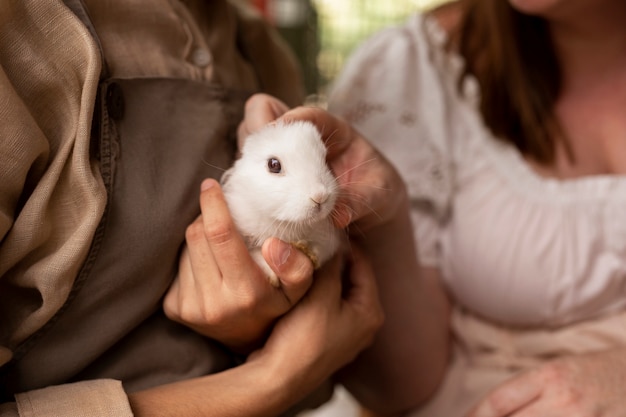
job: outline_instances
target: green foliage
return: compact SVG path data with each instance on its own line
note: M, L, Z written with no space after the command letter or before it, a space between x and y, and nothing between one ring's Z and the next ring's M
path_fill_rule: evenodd
M321 48L318 54L316 65L318 69L320 78L319 90L323 91L325 86L334 79L341 69L346 59L357 45L382 28L402 23L411 13L433 7L449 0L314 0L313 2L318 14L318 26Z

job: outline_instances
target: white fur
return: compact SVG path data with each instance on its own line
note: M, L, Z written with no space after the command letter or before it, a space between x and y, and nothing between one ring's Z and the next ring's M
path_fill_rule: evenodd
M289 124L279 123L271 124L247 138L241 150L241 156L222 178L223 190L235 223L246 240L252 256L265 272L273 285L279 286L279 280L261 255L260 247L267 238L276 237L284 241L294 243L305 243L309 251L317 257L318 263L322 264L334 254L339 245L340 231L335 228L330 217L336 201L338 188L336 180L326 163L326 148L316 127L308 122L294 122ZM271 173L267 165L270 158L276 158L281 162L282 170L280 174ZM317 205L313 200L324 201Z

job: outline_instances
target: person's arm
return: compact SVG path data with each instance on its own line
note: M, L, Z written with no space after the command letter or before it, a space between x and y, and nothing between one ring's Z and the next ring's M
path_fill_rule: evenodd
M333 216L338 227L350 230L353 241L362 246L375 268L386 320L373 345L353 364L341 374L346 385L363 404L381 412L402 410L415 405L432 393L442 377L448 358L448 302L439 282L438 272L431 268L421 268L417 261L408 208L408 199L404 185L398 174L383 156L347 124L320 109L300 108L286 112L288 107L268 95L255 95L247 103L244 123L240 127L241 138L280 115L284 120L309 120L319 127L327 143L331 167L339 179L342 195ZM308 261L297 251L292 251L290 262L283 266L282 275L291 274L290 280L301 290L309 283L305 278ZM228 320L223 316L214 323L223 325L227 329L246 329L227 324L250 316L250 310L231 304L233 315ZM211 323L201 319L190 319L185 323L220 341L224 338ZM218 192L210 200L213 208L207 206L206 213L217 213ZM256 308L260 305L280 305L278 299L267 301L262 303L246 305ZM252 299L263 299L263 292L250 292ZM243 337L263 333L248 328ZM273 256L266 256L267 261L279 270ZM208 275L201 273L195 275L205 281L209 275L219 275L214 272ZM211 293L207 292L196 304L209 300ZM265 325L271 325L272 315L265 317ZM222 217L227 218L225 205ZM227 277L226 268L220 276ZM188 301L179 305L194 305ZM229 245L221 245L222 250Z
M136 393L130 395L130 403L136 416L274 416L288 409L352 359L371 342L376 330L381 326L383 314L378 301L375 280L371 269L362 254L354 253L354 262L348 273L348 287L342 286L342 266L338 256L318 272L310 290L290 312L278 321L263 348L253 353L241 366L213 375L166 385Z
M310 108L299 108L286 113L282 119L309 120L316 124L322 132L329 151L329 164L337 176L342 190L343 200L338 203L339 228L348 226L352 240L362 247L374 267L386 320L373 345L341 373L342 381L363 405L381 413L395 413L418 405L433 393L443 377L448 360L449 340L448 324L449 306L436 269L421 267L418 263L409 211L408 197L403 181L388 161L356 131L346 123L322 110Z
M16 395L17 403L5 403L0 408L0 416L45 417L55 415L72 415L79 410L82 416L174 416L178 417L209 416L275 416L284 412L314 390L336 371L350 361L371 342L383 319L382 311L378 302L376 284L371 268L359 254L355 254L355 261L347 276L343 277L341 258L337 257L317 273L315 281L308 293L291 311L277 322L263 347L252 354L243 365L215 374L163 385L126 395L119 381L107 380L84 381L76 383L49 387ZM342 278L348 278L348 286L342 284Z
M386 319L385 324L376 337L375 342L341 373L343 383L360 402L369 409L381 413L393 413L417 406L434 393L444 375L449 355L449 335L448 330L449 302L443 289L437 269L422 267L416 262L411 223L407 211L403 210L389 222L372 229L358 239L374 266L379 287L379 291Z
M361 244L375 267L385 314L387 318L372 347L341 374L346 385L364 405L381 412L399 411L415 405L432 393L442 376L447 360L448 339L447 324L448 307L435 270L422 268L417 263L406 193L403 182L385 158L347 124L319 109L299 108L286 113L281 117L286 120L308 120L317 125L326 140L329 152L329 163L339 180L342 191L334 216L337 227L349 229L356 246ZM214 185L201 198L209 225L199 225L199 241L209 249L195 259L196 273L179 275L179 282L189 278L189 284L172 287L170 294L186 288L188 297L171 297L177 303L165 304L170 316L208 336L234 346L231 332L240 340L257 340L279 313L280 308L272 314L264 314L269 306L280 307L280 300L272 295L268 298L262 286L248 292L247 302L237 303L241 298L221 296L213 303L217 291L194 291L216 278L219 288L235 288L221 283L230 282L252 288L255 279L252 269L230 268L232 264L218 259L233 256L241 261L247 259L243 243L236 244L238 234L228 232L228 212L218 187ZM287 108L271 96L255 95L247 103L246 122L240 127L241 137L281 114ZM281 271L283 276L290 271L291 279L300 291L308 286L306 267L311 263L297 251L292 251L291 262ZM198 315L176 316L183 307L204 311L217 306L218 312L232 312L227 316ZM261 317L250 326L238 326L240 319L249 324L249 317ZM203 258L221 266L200 267ZM281 270L271 255L265 258L277 269ZM248 279L237 279L236 271L244 271ZM219 217L217 230L212 219ZM255 316L253 309L264 313ZM229 300L234 301L228 305L222 303Z

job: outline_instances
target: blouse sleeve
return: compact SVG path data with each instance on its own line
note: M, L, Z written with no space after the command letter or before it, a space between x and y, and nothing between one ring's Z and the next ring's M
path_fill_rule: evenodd
M16 395L16 402L20 417L72 416L129 417L133 415L127 396L122 387L121 382L107 379L102 379L48 387ZM5 414L9 416L13 414Z
M379 33L358 48L335 83L330 99L329 109L349 122L389 158L399 171L407 185L412 205L412 215L420 262L425 266L439 266L439 245L441 230L448 218L453 187L453 175L452 152L448 143L448 132L449 126L442 72L438 69L436 48L423 15L415 15L402 27L387 29Z

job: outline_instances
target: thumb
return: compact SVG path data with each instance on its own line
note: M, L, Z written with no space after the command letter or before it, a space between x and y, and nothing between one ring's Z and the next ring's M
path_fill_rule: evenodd
M313 278L313 265L310 259L303 253L291 245L277 238L270 238L265 241L262 248L262 252L266 261L274 271L280 280L282 290L292 306L294 305L301 299L311 286Z

